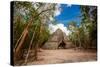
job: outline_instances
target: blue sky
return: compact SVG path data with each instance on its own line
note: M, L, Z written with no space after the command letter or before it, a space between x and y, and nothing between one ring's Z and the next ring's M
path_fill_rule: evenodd
M55 18L58 23L63 23L66 27L67 25L67 23L71 21L74 21L78 23L76 24L80 24L81 19L77 16L80 16L81 15L80 6L78 5L72 5L68 6L67 4L61 4L61 11L60 15L56 16L55 17Z

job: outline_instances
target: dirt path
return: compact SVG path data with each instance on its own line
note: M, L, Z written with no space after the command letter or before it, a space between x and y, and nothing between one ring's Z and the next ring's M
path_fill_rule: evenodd
M28 65L33 64L48 64L61 63L66 63L69 62L67 63L72 62L77 62L90 61L95 61L97 58L96 54L97 55L95 51L83 51L71 49L60 49L56 50L42 50L42 51L38 53L38 60L36 61L32 61L27 63Z

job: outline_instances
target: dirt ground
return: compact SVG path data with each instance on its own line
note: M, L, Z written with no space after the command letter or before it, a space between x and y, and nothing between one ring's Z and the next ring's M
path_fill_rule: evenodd
M32 58L30 57L31 60L28 61L27 65L31 65L42 64L51 64L62 63L66 63L79 62L92 61L96 61L97 59L97 55L96 51L92 50L80 50L68 49L64 49L50 50L43 50L43 49L39 52L38 53L38 60L37 61L33 61ZM23 63L22 65L24 65Z

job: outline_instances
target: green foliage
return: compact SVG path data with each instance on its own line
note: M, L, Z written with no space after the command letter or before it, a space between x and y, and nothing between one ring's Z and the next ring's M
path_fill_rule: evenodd
M68 29L72 32L69 36L72 41L76 46L77 47L89 48L93 47L97 47L97 42L96 44L97 40L97 10L96 12L97 8L94 6L90 7L92 6L80 6L82 15L82 17L81 15L82 19L81 23L79 27L75 25L78 25L74 23L76 22L69 22L69 28Z
M22 21L20 15L19 17L18 15L16 20L14 20L13 27L13 35L14 33L13 38L13 43L15 47L15 44L20 36L26 25L27 24L22 23L24 22Z
M42 22L47 19L51 16L53 17L53 12L55 8L55 4L51 6L49 7L51 8L41 9L43 8L45 4L41 3L36 3L28 2L24 1L24 2L17 1L15 2L14 3L14 21L13 25L14 24L13 28L14 30L13 29L14 39L13 37L14 45L15 45L17 41L20 37L22 34L22 33L26 28L29 23L32 22L27 29L28 30L28 34L26 38L25 37L24 45L23 49L24 47L25 49L29 47L31 39L32 39L32 36L34 36L33 41L32 41L33 43L32 44L34 48L36 45L37 44L42 45L43 42L47 41L47 40L49 36L49 32L47 26L47 21L46 23ZM45 17L47 18L44 18ZM34 35L33 34L34 32Z

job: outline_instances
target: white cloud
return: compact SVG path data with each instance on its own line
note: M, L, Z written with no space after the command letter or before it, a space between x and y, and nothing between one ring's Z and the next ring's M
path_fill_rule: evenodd
M67 4L67 7L71 7L73 5L71 4Z
M53 17L49 17L50 21L53 21L55 19Z
M55 16L59 16L61 13L62 9L61 8L61 4L57 4L55 7L54 17ZM73 5L71 4L67 4L67 7L71 7Z
M58 28L62 30L64 32L65 32L66 35L69 35L70 31L67 29L68 28L63 25L65 24L60 23L55 25L53 24L49 24L49 29L51 34L57 30Z
M55 16L57 16L61 14L61 5L59 4L58 3L55 7L54 17Z

